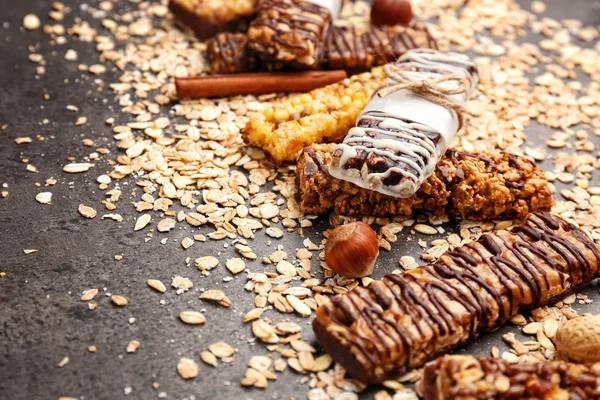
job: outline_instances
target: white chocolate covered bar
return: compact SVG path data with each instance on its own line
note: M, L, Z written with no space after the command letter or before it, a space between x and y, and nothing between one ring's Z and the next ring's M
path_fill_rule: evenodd
M447 149L459 128L459 115L452 109L421 96L408 89L402 89L383 96L376 93L359 117L355 127L351 129L341 144L336 146L329 169L330 174L336 178L350 182L360 187L376 191L386 195L404 198L412 196L433 172L438 162ZM435 81L451 74L469 82L463 93L442 96L445 101L460 105L464 105L478 84L478 70L476 64L466 55L455 53L445 53L430 49L416 49L406 52L394 65L409 77L411 81ZM438 84L441 88L450 89L457 87L457 82L449 80ZM389 79L387 85L395 83Z

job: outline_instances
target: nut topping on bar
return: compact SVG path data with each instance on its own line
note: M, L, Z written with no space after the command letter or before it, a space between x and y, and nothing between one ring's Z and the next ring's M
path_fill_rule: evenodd
M334 27L325 47L325 65L332 69L345 68L369 68L396 60L407 51L416 48L437 48L437 44L425 26L421 24L415 24L407 27L400 25L385 27L374 27L364 28L352 26L348 27Z
M300 68L315 68L320 63L324 44L332 22L332 14L330 9L324 6L318 5L319 1L301 0L263 0L259 9L257 18L251 23L248 31L249 47L259 55L265 61L283 61Z
M406 52L395 65L388 67L387 71L390 78L382 90L382 96L374 96L358 119L357 125L349 131L343 142L336 147L330 170L332 176L387 195L406 198L412 196L433 172L438 162L450 144L460 125L461 118L455 110L463 105L477 85L478 75L476 64L465 55L454 53L443 53L428 49L417 49ZM409 81L399 84L395 83L400 76Z
M308 214L322 214L332 211L339 215L354 216L407 216L417 212L427 212L434 215L447 215L464 219L479 220L525 218L530 212L551 210L552 202L552 192L543 172L526 158L498 151L471 153L448 150L437 166L434 172L413 196L406 198L398 198L361 188L349 182L334 178L328 172L328 165L332 157L334 145L326 144L307 147L300 157L296 170L298 191L296 197L301 209Z
M479 240L443 254L436 263L413 269L398 275L386 275L382 280L372 282L366 287L359 287L319 307L313 326L318 339L322 346L357 379L371 383L379 383L418 367L429 360L477 338L483 333L495 330L518 313L557 301L568 294L585 286L600 275L600 250L585 232L559 217L542 211L530 215L525 222L509 231L503 230L483 235Z
M558 361L545 361L532 364L511 364L504 360L490 357L474 357L469 355L461 356L455 355L442 357L426 366L423 377L416 385L417 392L425 400L442 400L461 399L465 400L512 399L558 399L599 399L600 363L589 366Z

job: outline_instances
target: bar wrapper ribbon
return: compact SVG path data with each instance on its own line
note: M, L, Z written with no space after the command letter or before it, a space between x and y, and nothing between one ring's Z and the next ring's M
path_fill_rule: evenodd
M433 79L423 79L415 78L415 74L401 69L397 64L388 64L384 66L384 71L391 82L379 89L376 93L377 96L383 97L401 90L408 90L421 97L455 112L458 119L458 129L462 128L464 124L464 115L466 112L464 105L452 101L446 96L468 93L470 89L470 82L467 76L461 72L456 72ZM454 83L449 85L449 82Z

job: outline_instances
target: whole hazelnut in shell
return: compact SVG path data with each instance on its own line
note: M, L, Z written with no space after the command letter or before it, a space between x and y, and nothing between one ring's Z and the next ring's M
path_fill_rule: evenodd
M596 315L589 315L576 318L570 320L561 325L558 329L554 340L558 351L564 356L568 357L570 360L582 363L591 363L600 362L600 316Z
M364 277L370 275L373 271L375 263L379 253L379 249L377 237L374 231L368 224L361 222L352 222L333 229L329 234L325 249L325 259L329 268L335 272L345 277L354 278Z
M411 22L413 15L411 4L408 0L374 0L372 4L371 13L371 23L376 26L395 25L399 24L403 25L407 25Z

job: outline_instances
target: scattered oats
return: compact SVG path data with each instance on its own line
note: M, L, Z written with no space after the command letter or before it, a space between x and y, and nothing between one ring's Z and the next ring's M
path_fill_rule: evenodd
M133 340L129 342L126 348L126 352L129 353L133 353L139 348L140 344L140 342L136 340Z
M102 220L107 219L111 219L118 222L122 222L123 221L123 217L119 214L115 213L111 213L107 214L104 214L101 218Z
M152 218L150 214L143 214L143 215L139 217L136 221L134 228L134 231L138 231L144 228L150 223Z
M220 290L207 290L201 294L199 298L202 300L216 301L220 305L224 307L230 307L232 303L226 295Z
M413 390L409 389L404 389L395 393L392 399L393 400L419 400L419 398L416 393Z
M88 351L91 353L95 353L97 351L97 347L95 345L92 345L88 346Z
M325 371L325 370L329 369L333 362L333 360L329 354L325 354L315 359L312 371L315 372Z
M77 119L75 123L76 126L80 126L86 123L87 123L87 117L83 116Z
M177 371L180 376L184 379L191 379L197 376L199 372L199 368L198 364L191 359L186 357L182 357L179 361L177 365Z
M184 249L188 249L189 248L194 244L194 240L188 237L186 237L181 241L181 245Z
M111 301L116 305L120 307L124 307L126 306L128 302L126 298L122 296L118 295L114 295L112 296L111 297Z
M299 352L303 351L307 352L316 353L316 351L313 346L302 340L292 340L290 343L293 349Z
M434 228L428 225L422 224L417 224L413 227L417 232L428 235L433 235L438 233L438 231Z
M531 4L531 9L534 13L538 14L542 13L546 11L546 4L541 1L533 1Z
M15 139L15 143L19 145L22 144L31 143L32 141L33 140L29 137L19 137Z
M111 180L110 176L106 175L101 175L97 178L97 182L101 184L110 184L112 180Z
M212 352L208 351L202 351L200 354L201 360L207 364L216 367L218 366L218 362L217 358Z
M26 169L27 171L32 172L37 172L37 168L34 166L30 164L27 164Z
M266 234L271 237L275 238L279 238L283 237L284 234L282 230L278 228L270 227L266 229Z
M255 308L251 310L244 316L243 322L245 323L258 319L263 314L264 310L265 309L259 308Z
M261 218L267 219L271 219L279 215L279 209L275 204L271 203L266 203L262 205L259 207Z
M277 263L276 268L276 269L280 274L291 278L295 276L296 274L296 269L290 262L283 260L282 260Z
M78 173L87 172L90 168L94 166L94 164L88 163L71 163L73 164L68 164L63 167L63 171L69 173Z
M149 286L157 291L161 293L165 293L167 290L166 285L165 287L164 283L159 280L153 279L148 279L147 282L148 286Z
M41 26L41 22L38 16L34 14L27 14L23 19L23 27L28 30L33 31L31 30L36 30Z
M95 75L99 75L104 73L106 72L106 68L104 65L100 64L93 64L95 65L91 65L88 70L89 72Z
M501 356L502 359L510 364L515 364L519 362L519 357L516 355L510 352L503 352Z
M291 358L289 359L288 360L288 364L291 368L297 372L302 373L306 372L305 371L300 364L299 360L296 358Z
M275 328L268 323L264 320L260 319L252 323L252 331L254 335L261 340L266 343L279 343L279 338L275 332Z
M226 343L224 342L218 342L212 344L208 346L209 350L217 357L221 359L232 356L235 352L235 349Z
M199 270L203 271L207 271L212 269L216 267L219 263L219 261L216 257L212 256L203 256L205 257L201 257L194 260L194 264Z
M312 353L304 351L300 351L302 352L298 352L297 357L298 357L298 361L303 370L310 371L312 371L314 366L315 361L313 356Z
M187 291L191 288L193 287L193 282L188 278L177 275L172 280L171 286L177 289L177 294L181 294Z
M194 311L182 311L179 315L180 320L187 324L194 325L198 325L203 324L207 321L205 317L202 313Z
M67 365L70 360L69 357L66 356L56 365L60 368L65 367L63 366Z
M78 58L78 52L73 49L68 49L65 53L64 58L65 60L70 61L76 61Z
M39 251L39 249L25 249L23 250L24 254L30 254L35 253Z
M95 218L97 214L96 210L90 207L80 204L78 208L78 212L83 216L86 218L91 219Z
M83 292L83 294L81 298L81 301L85 301L83 302L89 301L95 298L98 293L98 289L91 289Z
M160 232L168 232L174 228L176 224L175 220L170 218L166 218L161 220L158 224L157 229Z
M233 258L228 260L227 259L226 265L227 269L233 274L237 274L243 271L246 267L245 263L242 259L238 258Z
M41 192L35 196L35 198L39 203L44 204L51 204L52 194L51 192Z

